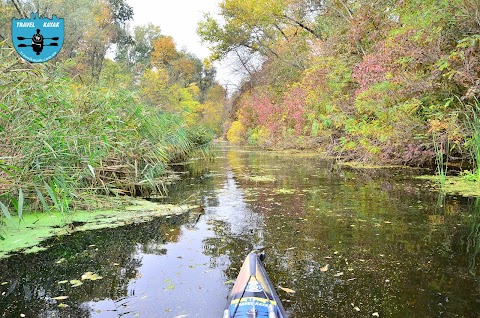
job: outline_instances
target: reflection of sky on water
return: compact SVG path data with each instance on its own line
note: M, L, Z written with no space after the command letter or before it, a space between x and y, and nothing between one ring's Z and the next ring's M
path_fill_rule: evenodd
M142 317L175 317L183 315L190 317L212 317L221 316L225 305L229 287L224 272L230 264L228 256L218 256L212 264L212 257L204 254L217 254L217 251L207 251L211 249L221 248L221 239L216 240L220 245L207 243L204 238L212 238L216 236L214 229L219 221L229 225L229 232L233 235L244 235L251 231L255 219L261 224L261 219L252 212L244 201L244 197L235 180L232 173L229 169L225 174L226 180L216 189L205 193L203 199L204 213L193 227L187 225L181 226L181 233L177 242L169 243L150 249L156 251L163 251L166 255L157 255L140 251L150 248L139 246L139 254L135 257L140 259L141 265L137 270L136 277L128 285L128 296L114 302L110 299L86 303L92 310L92 317L116 317L120 314L126 317L134 317L136 313Z
M109 317L108 312L117 308L112 317L127 313L125 317L132 317L136 314L140 314L140 317L175 317L186 313L191 317L208 317L217 313L221 313L226 301L225 297L228 291L222 271L214 270L210 265L210 257L203 254L202 238L209 233L213 234L204 221L200 221L193 230L182 226L182 233L178 242L165 244L161 247L166 251L165 255L139 253L138 257L141 261L141 266L136 269L136 278L131 280L128 286L128 296L114 303L112 300L104 300L97 302L89 302L88 305L93 309L92 317ZM223 267L217 262L217 266Z

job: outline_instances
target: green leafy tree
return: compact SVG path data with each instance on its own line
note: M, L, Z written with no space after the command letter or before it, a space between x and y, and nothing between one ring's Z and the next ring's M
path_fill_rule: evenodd
M159 27L150 23L143 26L136 26L133 30L133 40L134 41L117 46L117 50L115 60L124 65L133 72L134 76L138 78L142 76L144 71L150 66L151 61L150 61L153 48L153 42L161 36L161 31Z

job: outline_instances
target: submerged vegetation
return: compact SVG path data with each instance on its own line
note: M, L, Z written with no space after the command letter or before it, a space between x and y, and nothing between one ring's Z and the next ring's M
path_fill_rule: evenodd
M91 208L91 194L146 196L163 192L165 183L171 176L169 164L186 159L197 151L205 151L214 135L219 130L225 93L223 88L215 82L215 71L188 52L178 51L172 38L162 35L159 28L153 25L139 26L132 30L125 23L133 18L132 8L123 0L95 1L47 1L40 6L34 1L14 2L0 1L0 214L5 222L20 224L25 211L58 212L66 216L71 210ZM11 18L24 16L30 11L49 17L53 14L66 19L65 42L59 55L47 63L31 64L23 60L14 50L11 38ZM113 60L107 57L107 49L113 44L121 44Z

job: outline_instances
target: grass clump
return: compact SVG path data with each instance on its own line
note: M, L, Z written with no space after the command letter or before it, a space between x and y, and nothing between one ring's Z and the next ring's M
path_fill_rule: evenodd
M480 182L480 101L475 98L472 103L463 106L467 110L461 113L464 117L464 125L466 128L466 137L465 146L470 153L470 158L472 158L473 167L473 171L463 171L463 175L466 180L476 182Z

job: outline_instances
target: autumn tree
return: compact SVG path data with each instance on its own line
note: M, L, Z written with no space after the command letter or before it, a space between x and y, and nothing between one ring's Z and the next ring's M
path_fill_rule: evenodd
M211 129L211 130L217 134L221 134L221 126L222 122L226 120L224 109L225 109L226 99L226 92L224 88L220 85L217 84L209 88L206 94L204 102L202 105L201 118L201 122Z
M108 58L105 59L99 81L99 84L108 87L121 87L125 89L132 89L134 86L134 74L125 65L112 60Z
M145 70L150 67L151 61L151 56L153 49L153 41L161 37L161 31L159 27L150 23L146 25L135 26L133 30L133 42L117 46L117 51L115 60L123 65L132 71L135 77L140 78Z
M142 77L140 86L140 90L144 101L162 111L167 111L171 112L174 111L174 106L177 102L174 97L171 93L171 88L169 85L169 76L167 71L163 69L150 69L145 71Z
M173 38L170 36L163 36L163 35L152 41L152 46L153 50L151 56L151 66L160 68L162 67L171 66L171 63L178 57L178 53Z
M93 6L93 20L90 24L89 28L86 30L84 38L79 42L80 54L80 60L83 66L82 71L86 72L90 77L94 81L98 80L103 66L104 58L108 49L110 46L115 35L115 28L112 23L113 15L107 1L100 1Z
M224 18L225 24L217 21L208 15L199 23L198 32L202 39L212 45L212 59L218 59L223 57L228 53L240 47L247 48L253 52L259 52L265 55L271 54L276 55L275 44L280 38L288 42L292 38L304 32L310 33L314 38L320 35L311 27L311 19L307 17L307 12L312 13L310 2L280 0L282 1L269 0L253 1L225 0L220 3L221 14ZM296 32L285 32L291 28L295 28Z
M72 73L79 73L95 81L99 79L106 53L112 44L120 45L131 42L131 38L126 30L126 22L133 18L133 9L123 0L103 0L99 1L83 0L76 1L70 0L30 0L22 3L22 9L26 12L39 12L40 15L50 17L54 14L65 19L65 34L63 47L57 59L64 61L68 59L76 59L75 65L68 67Z
M200 76L198 83L201 93L200 98L200 102L203 102L202 103L206 100L207 96L206 96L211 88L216 85L216 79L215 81L216 73L216 69L209 63L204 62L202 66L202 68Z
M171 72L171 77L173 82L180 83L185 87L193 83L199 83L201 79L202 68L203 66L200 60L196 57L190 54L183 52L179 52L177 59L172 61L169 68Z
M11 21L12 17L18 16L18 13L13 5L9 5L6 1L1 1L0 4L0 41L4 41L10 38L11 36Z

